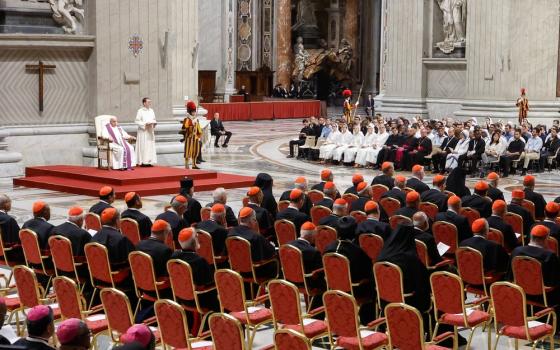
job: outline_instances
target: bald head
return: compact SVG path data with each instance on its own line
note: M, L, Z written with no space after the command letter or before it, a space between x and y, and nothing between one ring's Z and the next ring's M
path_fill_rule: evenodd
M414 227L415 227L423 231L427 230L429 226L428 219L427 215L423 212L419 211L414 214L412 218Z

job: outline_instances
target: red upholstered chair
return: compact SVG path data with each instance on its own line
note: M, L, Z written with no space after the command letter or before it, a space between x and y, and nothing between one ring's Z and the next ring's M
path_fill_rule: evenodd
M336 290L326 292L323 296L323 301L325 309L331 348L335 348L334 338L336 334L336 346L345 349L366 349L370 350L381 348L388 344L387 336L383 333L375 332L374 329L381 324L384 323L384 319L377 319L368 324L367 327L359 327L358 306L354 298L349 294Z
M136 295L138 299L134 314L135 316L141 306L141 300L146 300L150 302L154 302L160 299L160 291L169 288L170 286L169 278L156 278L153 266L153 261L150 255L139 251L134 251L129 254L129 259Z
M192 270L189 264L181 260L176 259L172 259L167 262L167 269L173 293L174 301L181 305L185 310L193 313L194 319L193 323L192 334L197 334L200 336L206 322L207 318L211 313L212 311L201 306L199 298L200 294L206 293L216 289L215 287L198 287L194 284Z
M525 199L524 198L521 204L522 207L528 210L531 215L533 219L533 220L537 219L535 213L535 205L532 201ZM537 218L540 219L542 218Z
M389 218L389 223L392 230L396 229L398 225L403 224L412 225L412 220L409 218L405 216L401 215L394 215Z
M401 204L400 201L394 198L386 197L387 198L382 198L379 202L380 205L383 209L388 217L392 217L395 213L397 210L401 208Z
M312 342L316 339L323 337L327 335L327 326L324 321L313 319L314 316L325 311L323 307L313 310L307 315L302 316L300 308L298 288L292 283L282 280L271 280L268 285L269 298L271 303L271 308L273 315L274 330L285 329L291 329L304 335Z
M19 231L19 236L23 250L26 263L28 267L32 268L35 273L41 275L45 276L48 280L45 290L48 291L52 278L55 274L55 269L47 268L45 263L51 259L50 254L45 254L48 252L42 252L39 246L37 235L35 232L29 229L23 229Z
M80 287L80 291L83 291L86 281L84 278L79 276L76 267L84 265L81 263L76 263L73 256L72 245L69 239L60 235L50 236L48 241L54 266L56 275L57 276L62 273L65 276L71 276L72 280Z
M494 310L494 322L496 330L496 339L494 349L496 349L500 336L504 335L515 339L515 348L518 348L518 340L520 339L532 342L534 350L537 341L546 339L548 336L550 343L550 349L554 348L554 334L556 330L556 314L552 308L547 308L536 313L534 317L528 317L526 310L526 298L525 293L521 287L508 282L496 282L490 288L492 303ZM546 323L537 321L542 318Z
M325 272L325 277L327 284L328 290L338 290L350 294L355 298L354 289L364 284L371 283L369 280L365 280L353 283L351 279L350 267L350 263L347 257L337 253L328 253L323 256L323 264ZM364 297L356 301L361 305L368 301L372 300L372 298Z
M436 204L429 202L421 202L419 206L419 210L423 212L427 215L430 220L435 221L435 218L438 212L440 211L438 206Z
M430 256L429 256L427 247L425 243L419 240L415 240L417 255L421 262L425 265L428 270L434 270L438 268L443 266L452 264L453 260L445 259L434 265L431 264Z
M85 227L87 230L91 230L100 231L102 227L100 216L96 214L91 212L87 212L85 216Z
M86 312L87 306L85 299L81 294L76 283L68 277L62 276L53 278L53 287L61 313L62 319L75 318L83 320L91 331L93 335L92 343L95 344L97 336L108 330L108 323L105 315L98 312L103 311L101 304Z
M261 291L264 295L266 283L272 279L277 278L279 270L277 270L276 275L272 277L258 277L255 269L270 264L276 264L277 268L278 266L276 257L264 261L254 262L252 258L250 242L243 238L235 236L226 238L226 245L228 252L230 265L233 270L245 276L243 278L244 282L251 283L258 286L257 297L261 295ZM251 288L251 293L253 293L253 288ZM254 299L253 294L250 299Z
M430 277L430 281L434 305L434 314L436 321L436 325L434 331L434 336L436 333L440 324L450 325L454 327L454 332L457 332L458 328L467 328L471 330L467 345L468 350L475 330L478 326L484 327L489 326L492 318L490 314L481 309L482 304L489 301L488 296L475 300L471 303L466 304L464 294L464 286L459 276L448 272L433 272ZM488 344L489 349L491 346L491 332L489 327L487 330Z
M203 207L200 209L200 213L201 219L203 221L209 220L211 215L211 208L209 207Z
M365 212L361 211L352 211L350 214L356 221L358 224L366 220L367 220L367 215Z
M274 336L274 343L277 350L312 350L311 344L308 338L297 332L290 329L280 329L275 331Z
M319 206L313 206L310 211L310 213L312 221L315 225L318 225L319 221L324 217L331 215L332 211L328 208L323 206L317 205Z
M449 256L453 256L458 248L458 232L457 228L454 224L444 221L438 221L433 224L432 229L433 235L436 243L443 243L450 247L445 255Z
M90 304L95 299L95 295L97 291L107 287L115 288L118 284L120 290L129 290L130 288L122 283L130 276L130 270L128 268L116 271L112 271L109 261L107 248L101 244L93 242L85 245L84 250L86 257L91 283L94 288Z
M138 224L134 219L128 218L122 218L120 221L120 229L121 233L129 239L135 247L140 241L141 237Z
M389 348L393 349L414 350L443 350L450 349L436 344L447 339L453 339L454 344L453 349L457 349L457 339L452 332L447 332L435 337L432 342L425 343L424 338L424 331L422 318L418 310L411 306L401 303L391 303L385 307L385 314L389 339Z
M280 212L284 210L288 207L290 203L289 200L278 201L278 212Z
M8 257L7 253L11 253L15 250L19 250L22 249L20 244L13 244L8 246L4 243L2 230L0 226L0 266L3 266L9 269L15 266L25 264L25 260L17 261L13 260ZM4 280L4 287L0 289L0 293L5 293L9 291L11 286L10 287L10 283L12 278L12 274L11 272L7 278L4 273L0 273L0 280Z
M197 338L189 338L188 321L185 312L181 306L175 302L170 300L159 300L154 303L154 308L162 344L166 347L168 346L174 349L185 349L189 350L193 349L202 350L213 350L213 345L211 341L201 341ZM210 334L205 335L209 336Z
M316 277L317 278L324 278L318 274L325 272L323 268L311 272L307 274L305 272L302 254L300 250L290 245L284 245L279 248L279 256L283 273L284 279L294 284L298 287L299 292L303 293L309 310L309 308L313 303L314 298L322 293L322 291L317 289L312 288L309 286L308 279Z
M359 197L352 193L346 193L342 195L342 199L344 199L348 204L348 208L350 208L354 202L354 201L358 199L358 198Z
M317 227L317 232L315 238L315 247L322 255L326 248L329 244L337 239L337 230L331 227L322 225Z
M549 287L544 285L542 270L540 261L532 257L524 256L517 256L512 259L511 266L513 274L514 283L523 288L526 295L540 298L533 298L526 301L531 307L536 306L540 308L554 307L557 305L549 305L547 298L547 293L549 293L556 289L555 287ZM543 302L537 301L541 299L542 298Z
M307 195L313 204L314 205L324 199L324 193L318 190L312 190L308 192L307 191Z
M489 296L487 288L489 285L500 279L501 275L497 275L489 273L487 275L484 270L482 253L470 247L462 247L456 250L456 258L459 275L466 286L465 290L478 296Z
M406 297L411 297L413 293L404 294L403 280L403 276L401 268L395 264L388 262L378 262L374 264L373 269L377 292L377 313L381 313L383 311L381 308L382 301L386 303L404 303Z
M371 186L372 192L372 200L378 203L380 203L380 202L382 195L389 191L389 188L383 185L379 184L375 184Z
M113 342L118 344L120 341L120 336L128 330L134 323L132 311L128 297L121 291L114 288L106 288L101 290L100 295L101 300L108 324L109 333ZM154 323L156 319L154 316L142 322L147 325ZM157 344L160 340L160 336L158 331L152 328Z
M519 240L523 246L525 241L524 232L524 227L523 218L519 215L512 212L507 212L504 216L504 222L512 226L514 232L519 234L520 235Z
M248 348L251 349L254 337L259 327L265 324L272 322L272 312L263 306L258 306L268 298L268 295L264 295L252 301L246 302L245 293L243 283L243 279L240 274L232 270L226 269L222 269L215 272L215 278L220 304L221 313L227 312L246 327L249 335L248 344Z
M469 223L471 226L473 222L481 217L479 212L476 209L468 207L462 207L459 212L459 215L466 217Z
M546 244L547 244L547 249L553 252L558 256L559 254L559 246L558 241L556 238L548 236Z
M377 235L370 233L365 234L360 234L358 239L360 247L365 251L368 256L372 261L372 263L375 263L383 247L384 243L383 238Z
M491 241L493 241L501 245L502 246L504 246L504 240L503 233L499 230L493 228L489 228L489 231L487 235L487 239Z
M297 239L297 234L295 225L290 221L283 219L275 220L274 227L277 238L278 245L280 246L296 239Z
M208 263L216 268L218 264L221 264L227 261L227 255L219 256L214 256L214 251L212 237L209 233L203 230L197 229L197 239L199 244L196 250L197 254L205 259Z
M210 330L214 345L214 350L245 350L245 345L244 332L239 321L230 315L222 313L215 313L210 316L209 321Z

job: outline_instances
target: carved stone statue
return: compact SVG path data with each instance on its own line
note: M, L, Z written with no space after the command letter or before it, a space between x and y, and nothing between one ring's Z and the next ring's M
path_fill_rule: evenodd
M315 6L312 0L299 0L297 7L297 16L296 22L292 29L295 30L303 26L312 26L317 27L317 19L315 15Z
M466 39L467 0L436 0L443 14L443 32L445 35L444 41L437 43L437 47L444 53L449 54L459 47L465 47Z
M298 83L302 80L306 65L309 57L309 53L305 49L303 42L303 37L298 37L294 46L294 61L295 65L294 70L292 74L292 79Z
M63 30L68 34L77 34L78 22L83 23L84 17L83 0L48 0L51 7L53 11L53 18L57 23L61 25Z

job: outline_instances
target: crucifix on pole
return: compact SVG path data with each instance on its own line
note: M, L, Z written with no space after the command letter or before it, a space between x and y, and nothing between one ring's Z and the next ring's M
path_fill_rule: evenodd
M39 110L41 113L44 109L44 75L47 69L55 69L57 65L48 65L44 64L41 60L38 65L26 65L26 69L31 70L38 71L39 77Z

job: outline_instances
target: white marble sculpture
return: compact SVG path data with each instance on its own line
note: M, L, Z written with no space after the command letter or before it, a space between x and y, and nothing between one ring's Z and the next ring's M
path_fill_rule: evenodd
M437 47L444 53L449 54L453 52L456 48L465 47L466 39L467 0L436 0L443 14L443 32L445 35L444 41L437 43Z
M84 11L83 0L49 0L49 3L53 11L53 18L57 23L61 25L66 34L76 34L78 27L78 23L83 23L84 19Z
M300 82L303 78L303 72L304 74L306 64L308 63L309 55L303 44L303 37L298 37L294 46L294 63L295 67L292 75L292 79L296 82Z

